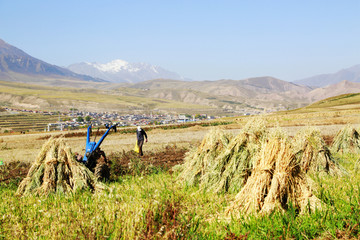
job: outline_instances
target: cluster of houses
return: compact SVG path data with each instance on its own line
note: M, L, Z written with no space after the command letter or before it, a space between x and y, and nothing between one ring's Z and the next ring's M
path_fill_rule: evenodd
M121 115L117 113L111 113L103 112L105 113L93 112L77 112L75 113L69 113L71 118L71 120L65 121L61 121L54 123L49 123L48 126L47 131L59 130L72 129L77 129L85 127L91 124L94 126L103 126L109 123L116 124L123 127L130 126L160 125L171 124L177 124L194 121L216 119L212 116L202 115L197 116L183 115L149 114L151 115L143 114L131 114Z
M215 117L204 114L189 115L189 114L172 115L168 114L121 114L114 112L97 112L79 111L75 109L71 109L66 112L53 112L37 110L16 109L10 108L5 108L5 110L15 112L23 112L47 115L51 115L58 116L58 121L47 124L45 131L62 130L69 130L83 128L91 124L94 126L103 126L109 123L116 124L119 126L135 126L177 124L194 121L207 120L215 119Z
M46 111L40 110L24 109L12 108L6 107L4 107L2 108L9 112L18 112L29 113L33 113L47 115L57 115L62 114L58 111ZM64 112L63 114L65 114Z

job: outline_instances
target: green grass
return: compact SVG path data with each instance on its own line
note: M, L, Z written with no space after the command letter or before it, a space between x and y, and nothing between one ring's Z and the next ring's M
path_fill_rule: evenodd
M360 100L360 93L353 93L349 94L344 94L318 101L305 107L288 111L290 113L314 112L334 111L338 111L340 106L340 109L346 109L348 110L353 109L357 109L359 108Z
M324 239L360 237L360 178L354 167L357 159L355 155L348 154L338 157L349 172L348 176L341 178L326 176L312 176L317 187L315 193L326 205L323 210L312 213L299 215L295 209L291 207L284 213L276 212L268 216L250 216L239 220L231 219L225 219L222 214L236 194L214 194L201 191L196 187L189 187L175 179L177 175L162 171L153 171L150 175L138 174L134 176L127 175L119 177L116 182L107 183L109 189L100 193L80 192L69 196L53 194L47 197L41 196L18 197L14 195L18 183L0 184L0 239L27 239L58 239L64 237L68 239L145 239L149 238L182 239L233 239L246 236L250 239L311 239L315 238Z

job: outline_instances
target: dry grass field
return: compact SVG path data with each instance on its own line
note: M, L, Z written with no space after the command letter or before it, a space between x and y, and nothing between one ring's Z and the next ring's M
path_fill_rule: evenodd
M56 131L58 132L44 133L22 134L12 134L0 136L0 157L4 162L15 161L24 161L29 162L33 161L44 143L47 141L48 137L52 135L57 136L61 136L62 132ZM168 145L175 145L179 147L189 148L189 147L198 143L202 139L208 128L195 126L187 129L162 130L160 129L155 129L148 132L149 141L144 146L144 151L150 151L155 152L163 148ZM107 153L116 152L128 151L132 150L135 144L136 138L136 134L124 134L111 132L106 138L100 148ZM66 139L74 152L84 153L86 137L82 136L80 137L76 136L67 138ZM101 136L97 136L95 142L99 140ZM91 140L94 140L94 134ZM82 130L80 131L84 132L87 130Z
M49 136L60 136L70 131L59 132L61 131L47 132L20 134L6 134L0 135L0 158L2 162L19 161L32 162L35 158L42 146L47 140ZM265 116L269 124L269 128L280 126L291 136L295 135L298 131L305 127L312 126L316 126L324 136L333 136L343 127L347 124L352 124L357 127L360 122L360 116L347 118L343 117L339 122L332 116L316 117L315 114L296 114L298 115L269 116ZM198 144L211 127L194 126L189 128L182 128L165 130L161 129L154 129L148 132L149 141L144 146L144 151L156 152L162 150L168 145L175 145L179 147L188 149ZM107 154L115 152L129 151L133 149L136 137L135 134L125 133L118 133L111 132L102 143L101 148ZM73 152L84 153L86 137L84 136L67 137L66 140L72 148ZM246 117L236 119L238 122L221 127L235 136L250 118ZM71 131L71 133L81 132L85 133L86 129L85 130ZM99 141L100 135L95 138ZM92 140L96 137L93 134Z

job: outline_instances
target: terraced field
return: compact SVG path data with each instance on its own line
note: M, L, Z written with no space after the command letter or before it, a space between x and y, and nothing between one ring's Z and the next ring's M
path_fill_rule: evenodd
M44 131L49 123L53 123L58 121L58 116L45 115L39 114L12 114L10 115L0 115L0 133L9 132L17 132L40 131Z

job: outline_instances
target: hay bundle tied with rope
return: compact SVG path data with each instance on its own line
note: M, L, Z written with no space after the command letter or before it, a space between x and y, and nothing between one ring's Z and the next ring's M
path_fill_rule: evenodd
M66 143L63 138L56 139L50 138L43 146L37 157L31 166L26 178L20 183L16 193L18 195L25 195L36 194L45 195L49 193L72 193L81 190L89 189L92 190L99 190L104 189L105 185L97 181L97 179L91 171L83 164L75 160L75 157L70 148Z
M260 148L262 139L266 136L267 132L265 122L261 119L255 118L257 119L250 120L241 131L239 135L232 139L225 149L219 154L212 164L200 179L200 189L206 189L207 191L218 192L238 192L245 183L248 177L250 176L254 157Z
M321 207L320 201L316 196L312 195L311 190L308 185L304 174L297 163L295 156L287 138L278 130L271 134L268 140L264 142L261 150L254 163L251 175L242 189L236 196L234 200L225 211L225 215L237 217L254 213L269 213L275 210L286 210L289 206L290 202L301 211L309 209L313 210Z
M199 184L200 179L208 170L214 163L215 158L226 148L229 143L231 136L225 133L224 131L217 127L214 127L205 135L200 145L196 148L187 153L184 159L184 164L176 166L177 170L181 171L178 178L186 182L189 186L193 186Z
M338 132L334 138L331 148L333 152L348 153L354 153L359 154L360 152L360 135L358 131L352 126L351 125L347 125Z
M332 175L340 176L344 174L345 170L341 168L339 164L337 164L335 160L321 135L320 131L316 129L312 128L307 128L300 131L296 134L292 143L297 158L301 168L305 173L311 172L312 173L324 173Z

